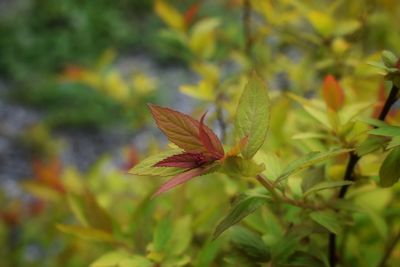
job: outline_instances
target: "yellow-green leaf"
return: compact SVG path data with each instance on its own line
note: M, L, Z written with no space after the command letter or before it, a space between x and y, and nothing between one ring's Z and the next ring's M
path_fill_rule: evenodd
M339 155L348 152L352 150L350 149L333 149L333 150L322 152L312 152L294 161L288 165L283 173L277 178L277 182L279 182L298 172L303 170L311 166Z
M121 250L119 251L115 251L109 252L103 255L90 265L90 267L150 267L154 265L151 261L142 256L136 255L131 255L127 252Z
M265 140L269 126L270 116L270 102L266 86L262 80L254 73L253 73L240 98L236 113L235 124L235 128L238 139L241 140L248 135L248 140L247 145L243 148L241 152L244 158L252 158L263 144Z
M86 239L91 241L110 242L112 243L117 242L114 237L114 236L107 232L96 228L79 226L71 225L57 224L56 226L58 230L65 233L75 235L76 237Z
M324 227L331 232L337 234L339 234L341 230L340 219L339 221L337 213L331 211L317 211L310 213L311 220L312 219Z
M175 29L180 31L184 31L185 27L184 18L180 12L170 5L165 1L161 0L156 0L154 5L154 9L157 15L169 26Z
M258 194L252 194L246 195L244 194L237 199L233 204L233 206L226 217L220 222L216 228L213 236L216 238L229 228L240 221L247 216L252 213L261 206L266 203L269 199L268 195Z
M131 169L129 173L137 175L148 176L172 176L180 173L183 171L181 168L167 167L154 167L155 164L164 159L168 157L182 153L182 150L178 149L171 149L173 150L168 150L155 155L149 157L145 159Z
M400 147L396 147L388 154L383 163L381 167L379 172L380 178L380 183L382 187L389 187L396 183L400 178Z

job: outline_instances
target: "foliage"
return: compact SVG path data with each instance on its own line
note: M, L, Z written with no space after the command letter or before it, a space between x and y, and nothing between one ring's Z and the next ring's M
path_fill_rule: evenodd
M130 162L128 171L104 159L85 174L70 168L57 167L57 159L38 163L36 178L24 183L24 188L37 200L43 201L50 211L57 211L47 225L29 221L40 220L41 216L27 216L26 223L18 215L23 203L17 205L12 202L2 212L4 232L9 233L15 227L23 228L56 226L51 229L51 235L43 237L43 243L49 245L54 231L62 232L68 240L62 243L60 256L50 257L48 265L56 267L61 260L65 266L195 266L355 266L378 267L399 265L399 202L400 190L399 175L400 118L398 108L400 72L399 56L382 48L399 51L396 18L400 11L396 1L329 1L212 1L195 1L189 6L174 6L172 1L155 0L154 11L166 25L160 37L172 41L178 52L172 56L184 59L199 78L198 83L182 85L178 90L198 101L190 114L153 104L149 108L157 126L170 143L165 147L157 136L151 136L140 162ZM92 86L123 106L126 98L109 92L106 86L95 87L91 76L96 71L85 69L76 81ZM209 14L203 13L208 5L225 10L227 14L218 15L218 8ZM27 263L26 259L11 257L10 264ZM20 240L16 254L30 241ZM48 179L46 173L58 174ZM164 184L158 177L168 177Z

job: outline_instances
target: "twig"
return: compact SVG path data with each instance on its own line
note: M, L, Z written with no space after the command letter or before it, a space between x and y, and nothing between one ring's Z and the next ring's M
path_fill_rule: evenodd
M300 207L315 210L320 210L325 208L323 206L315 205L305 202L301 200L296 200L288 197L284 194L280 195L276 192L274 185L274 184L267 179L260 175L256 176L257 181L267 189L271 194L274 199L277 203L282 202L284 202L288 204Z
M399 88L397 86L393 85L391 89L390 93L379 115L378 120L384 121L392 106L396 102L398 98L397 96L399 92ZM354 152L350 152L350 157L346 169L344 176L344 180L349 181L354 181L354 177L353 173L356 166L361 157ZM329 262L331 267L335 267L337 262L336 247L336 235L330 232L329 237L329 246L328 244ZM341 188L338 195L338 199L343 199L345 196L350 185L346 185Z

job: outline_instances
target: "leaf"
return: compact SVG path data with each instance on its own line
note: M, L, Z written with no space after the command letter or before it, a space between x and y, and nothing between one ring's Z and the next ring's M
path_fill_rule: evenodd
M271 257L270 251L263 241L260 236L249 230L245 228L241 227L235 227L232 232L232 237L231 235L232 242L235 246L237 248L244 253L247 257L256 262L266 262L270 261Z
M110 242L112 243L117 242L114 237L113 235L112 235L108 232L98 229L90 227L77 226L71 225L57 224L56 226L59 231L69 234L72 234L79 238L81 238L93 241Z
M384 127L377 128L370 131L369 130L369 134L384 136L388 136L393 137L400 136L400 127L394 126L382 126Z
M125 251L119 250L115 251L109 252L103 255L94 261L89 267L151 267L155 264L149 260L142 256L136 255L131 255Z
M153 248L155 252L163 252L167 250L167 245L172 233L172 224L170 219L168 218L163 218L157 225L153 233Z
M360 157L373 152L379 149L384 147L387 142L387 141L384 137L378 136L370 136L358 146L356 148L356 152L359 157L360 155Z
M159 167L154 167L154 165L163 160L174 155L178 154L183 151L179 149L171 149L173 150L168 150L155 155L149 157L145 159L138 164L133 167L129 172L131 174L145 176L170 176L178 174L182 172L182 168L177 168L169 167L171 168Z
M156 167L173 167L187 169L198 167L204 163L207 162L205 157L203 154L199 153L183 153L175 155L166 158L160 161L153 166Z
M168 244L168 251L170 254L177 255L182 255L186 249L190 246L192 238L192 220L190 215L186 215L186 216L180 218L174 221L173 229L171 238Z
M149 105L150 109L159 129L166 135L169 140L187 152L195 152L208 154L208 152L201 141L199 135L199 131L200 123L196 120L189 116L180 112L167 108L162 107L155 105ZM223 147L218 138L213 131L206 126L204 126L204 130L210 138L213 147L218 151L223 151Z
M216 165L215 164L211 164L207 166L202 166L197 168L191 169L185 172L179 174L175 176L162 185L152 197L156 197L160 194L170 190L175 187L192 179L198 176L199 176L203 175L211 171Z
M400 146L400 136L398 137L393 137L392 139L387 146L386 149L390 149Z
M207 242L200 250L198 254L196 264L193 266L198 267L207 267L212 266L212 264L214 260L217 256L219 250L222 245L222 239L218 239L220 240L215 240L211 242Z
M248 140L247 145L243 148L241 152L244 158L252 158L263 144L265 140L269 126L270 116L270 101L266 87L261 79L254 73L253 73L240 98L236 113L235 124L235 128L239 141L247 136L248 136Z
M107 211L102 207L100 206L95 197L89 190L85 190L83 197L84 207L83 211L87 220L88 223L94 228L103 230L107 232L112 232L112 227L113 227L111 218Z
M222 233L235 224L239 222L257 209L268 201L269 197L267 195L257 194L248 195L244 194L244 195L239 196L239 198L234 202L232 207L226 217L219 223L214 232L213 237L215 239L219 237Z
M336 24L334 19L328 14L320 11L315 10L311 11L307 14L307 17L311 24L319 34L320 34L324 37L328 37L331 36L332 32L334 31L335 27Z
M323 107L319 102L309 100L294 94L288 93L288 97L299 103L307 113L309 115L319 122L325 126L330 129L331 127L330 123L329 123L326 111ZM323 104L322 101L321 104Z
M315 185L309 189L304 193L304 196L306 196L310 194L318 191L340 187L347 185L353 184L355 182L349 181L325 181Z
M380 183L382 187L389 187L396 183L400 178L400 147L397 147L391 150L391 151L386 157L380 168L379 173L380 179Z
M361 23L358 20L354 19L350 19L348 20L340 21L340 22L336 24L333 34L337 36L342 36L350 34L356 31L361 27Z
M162 0L156 0L154 6L155 13L169 26L179 31L184 31L185 29L185 23L184 18L180 13L180 12L173 7L169 5L166 1Z
M311 166L339 155L351 151L351 149L335 149L330 151L322 152L312 152L295 161L294 161L287 166L285 171L277 177L277 182L280 182L292 175L307 168Z
M340 233L341 229L341 225L340 225L337 213L336 213L332 211L318 211L314 212L310 212L310 218L324 227L331 232L337 235Z
M216 159L220 159L224 156L224 152L222 144L219 139L215 135L211 135L206 131L204 123L204 119L206 115L206 113L204 113L200 120L199 131L199 136L201 141L203 145L206 149L211 155L215 156ZM217 144L217 146L214 145Z
M215 34L216 30L221 23L219 19L215 18L204 18L196 23L193 27L191 31L190 39L188 44L192 52L198 57L204 58L208 58L212 56L215 50L216 44L216 38Z
M189 26L192 22L194 18L197 14L200 8L201 2L199 1L197 1L190 5L190 6L186 11L184 14L184 21L186 26Z
M323 85L322 92L323 97L325 102L328 107L329 108L335 111L337 111L343 106L344 102L344 93L342 89L336 79L331 75L327 75L325 78Z

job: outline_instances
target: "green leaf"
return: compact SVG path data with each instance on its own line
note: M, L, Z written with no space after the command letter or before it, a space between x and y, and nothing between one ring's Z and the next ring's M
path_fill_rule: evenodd
M386 127L382 127L369 131L369 134L377 135L394 137L399 136L400 136L400 127L392 126L384 126Z
M223 239L219 239L209 242L207 242L201 249L197 257L197 262L195 266L196 267L209 267L217 256L219 250L223 242L222 243Z
M187 248L190 244L192 237L192 228L191 230L192 222L191 218L188 214L187 216L177 219L174 224L173 229L172 236L170 240L169 241L168 248L168 252L174 255L182 255L183 253Z
M166 250L169 239L170 240L172 232L172 226L171 222L168 218L164 218L159 222L154 231L153 236L153 247L154 251L158 252L162 252Z
M380 183L382 187L389 187L396 183L400 178L400 147L396 147L389 153L382 164L380 169L379 171L380 179Z
M390 149L400 146L400 137L393 137L392 139L387 146L386 149Z
M340 187L347 185L353 184L355 182L349 181L325 181L315 185L309 189L304 193L304 196L306 196L312 193L323 190L328 189Z
M86 239L91 241L110 242L112 243L117 242L114 237L113 235L112 235L108 232L90 227L88 227L69 225L57 224L56 226L59 231L66 233L75 235L76 237Z
M105 209L101 206L100 206L95 197L89 190L85 190L83 197L83 201L84 205L83 213L84 213L88 223L94 228L103 230L107 232L112 232L113 228L113 224L111 218L111 217Z
M100 257L91 264L90 263L90 267L151 267L155 264L142 256L136 255L131 255L128 253L124 251L113 251L105 254Z
M356 148L356 152L359 157L360 155L360 157L373 152L379 149L379 148L383 148L386 142L387 142L386 138L379 136L370 136L358 146Z
M248 140L247 145L243 148L241 152L244 158L252 158L263 144L267 134L270 118L270 101L268 95L267 89L262 80L254 73L251 77L242 94L237 108L235 122L235 128L238 139L241 140L247 136L248 136Z
M339 155L348 152L352 150L350 149L334 149L329 151L323 152L312 152L306 155L299 159L294 161L287 166L285 171L277 178L277 183L286 179L290 176L311 166Z
M155 164L164 159L171 156L182 153L182 150L178 149L171 149L173 150L168 150L155 155L149 157L145 159L138 164L133 167L129 172L129 173L137 175L148 176L172 176L180 173L184 170L180 168L168 167L153 167Z
M216 238L229 228L235 224L239 222L244 218L253 212L268 201L269 197L266 195L258 194L254 194L248 195L244 194L244 195L239 196L237 200L233 204L233 206L226 217L218 224L213 235L214 239Z
M337 235L340 233L341 229L341 225L340 225L337 213L336 213L332 211L318 211L310 213L310 218L324 227L331 232L337 234Z
M254 261L259 262L268 262L271 258L270 250L263 241L260 236L249 230L245 228L241 227L234 227L232 233L231 237L233 245L242 252L249 258Z

